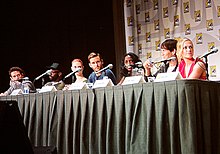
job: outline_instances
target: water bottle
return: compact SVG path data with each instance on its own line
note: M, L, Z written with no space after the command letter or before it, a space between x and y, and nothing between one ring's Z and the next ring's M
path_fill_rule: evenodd
M140 68L136 67L132 69L132 76L144 76L144 69L140 67L138 67Z
M30 78L27 77L23 78L22 85L23 90L23 94L29 94L29 88L27 84L25 83L27 83L29 79Z
M140 67L139 69L138 67L138 75L140 76L144 76L144 69Z
M138 68L136 67L132 69L132 76L137 76L138 74Z
M24 86L24 94L29 94L29 88L25 83Z

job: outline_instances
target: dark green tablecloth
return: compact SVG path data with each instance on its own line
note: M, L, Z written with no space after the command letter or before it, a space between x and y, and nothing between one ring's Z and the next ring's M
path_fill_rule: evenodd
M58 153L67 154L71 153L78 154L80 153L85 154L122 154L126 153L133 154L142 154L140 153L152 154L220 154L220 83L208 81L192 80L179 80L166 82L137 84L130 85L100 88L93 90L60 91L47 93L23 95L17 96L0 97L0 100L17 100L26 128L27 126L29 138L34 146L46 145L53 145L57 147Z

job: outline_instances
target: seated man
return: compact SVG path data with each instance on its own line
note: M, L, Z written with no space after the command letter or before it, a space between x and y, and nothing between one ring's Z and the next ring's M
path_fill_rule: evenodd
M9 70L10 82L10 86L8 90L3 93L0 94L0 96L5 96L9 95L14 91L12 90L21 89L24 93L24 87L27 87L29 92L32 93L36 92L36 89L31 81L28 80L28 81L23 82L23 81L25 78L25 74L24 70L19 67L11 67ZM26 79L28 79L27 76Z
M96 80L99 80L105 78L103 77L107 77L112 80L113 84L116 84L116 78L113 72L109 69L107 69L98 73L95 72L97 72L103 68L103 64L104 64L103 60L100 54L98 53L97 53L94 52L90 53L88 57L89 65L92 68L94 72L91 73L88 78L88 82L91 83L95 83Z
M50 72L49 77L50 81L45 84L44 86L54 86L58 89L56 90L60 90L63 89L64 85L65 85L63 81L62 80L62 72L60 70L59 63L54 63L50 66L47 66L48 69L51 69L51 74Z

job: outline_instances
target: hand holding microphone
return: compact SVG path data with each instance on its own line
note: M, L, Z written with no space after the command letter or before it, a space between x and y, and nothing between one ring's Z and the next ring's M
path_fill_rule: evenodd
M165 64L170 61L175 60L176 60L176 57L171 57L167 59L163 59L156 61L152 61L150 58L145 61L143 65L145 69L145 74L146 76L150 76L151 74L151 69L153 68L154 64L160 63L164 63L162 65L161 64L159 69L162 69L160 68L164 67Z
M151 68L153 68L153 64L150 58L148 59L143 63L143 67L145 68L145 76L150 76L151 74Z
M151 68L153 67L153 63L151 59L147 59L144 63L144 65L143 63L144 68L148 68L146 69Z

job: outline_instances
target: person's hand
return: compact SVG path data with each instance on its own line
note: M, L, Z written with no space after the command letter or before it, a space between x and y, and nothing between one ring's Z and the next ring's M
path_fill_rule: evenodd
M15 88L13 89L17 89L21 88L21 82L17 81L10 80L10 87Z
M2 93L0 93L0 96L6 96L6 94Z
M149 60L146 60L143 65L145 67L143 68L150 69L153 67L153 63Z
M150 60L146 60L143 64L143 66L145 70L145 76L150 76L151 74L151 69L153 66L152 62Z

